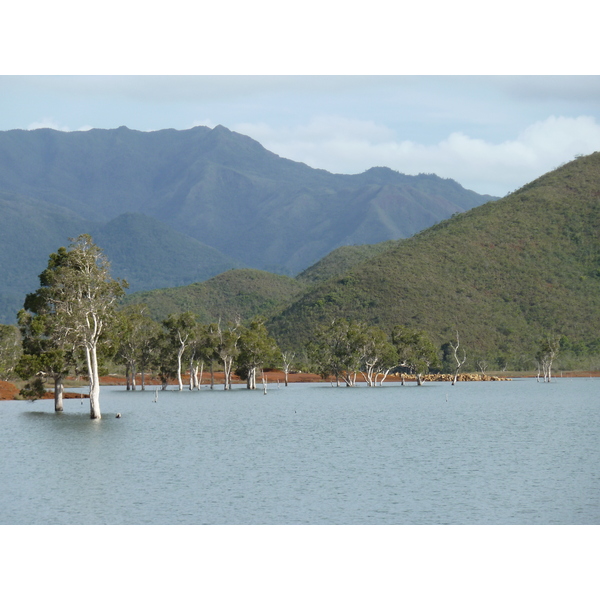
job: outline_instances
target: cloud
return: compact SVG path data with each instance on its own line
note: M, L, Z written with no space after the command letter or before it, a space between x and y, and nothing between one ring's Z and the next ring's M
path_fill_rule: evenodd
M88 131L94 127L86 125L75 129L68 126L58 124L53 118L49 117L45 117L40 120L32 123L27 126L27 130L32 130L45 128L52 129L58 131L68 132L73 131Z
M529 125L514 138L496 143L472 137L459 131L454 132L436 143L426 144L401 139L391 128L367 121L321 116L299 126L278 128L262 123L257 124L241 123L233 129L256 139L268 149L282 156L337 173L358 173L374 166L386 166L406 174L431 173L457 180L461 185L482 193L503 195L518 188L578 154L588 154L600 149L600 126L592 116L572 117L552 116Z

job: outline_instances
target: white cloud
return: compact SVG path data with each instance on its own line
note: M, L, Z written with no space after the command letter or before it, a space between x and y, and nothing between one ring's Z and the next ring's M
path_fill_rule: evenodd
M593 117L583 116L573 118L552 116L528 126L516 138L496 143L474 138L457 131L435 144L425 144L399 139L392 129L373 122L322 116L311 120L308 124L294 127L277 128L263 123L238 125L233 129L256 139L268 149L282 156L337 173L358 173L374 166L386 166L406 174L431 173L457 180L461 185L482 193L503 195L521 186L579 154L588 154L600 149L600 126Z
M45 128L52 129L58 131L68 132L73 131L88 131L94 127L86 125L80 127L76 129L71 128L71 127L58 124L53 118L49 117L45 117L40 120L32 123L27 126L27 130L32 130Z
M53 118L45 117L38 121L34 122L28 125L27 130L33 130L38 129L47 128L59 131L71 131L71 128L59 125Z

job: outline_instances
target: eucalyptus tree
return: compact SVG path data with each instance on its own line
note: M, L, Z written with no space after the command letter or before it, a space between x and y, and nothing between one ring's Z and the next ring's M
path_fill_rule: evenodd
M8 325L0 324L0 379L4 380L9 378L15 370L19 361L21 355L22 349L20 333L18 328L12 325Z
M58 252L50 255L47 269L40 275L41 287L38 300L39 314L48 315L48 333L57 347L70 347L83 350L85 356L86 368L89 381L90 415L91 419L101 419L99 398L100 390L98 360L99 346L114 318L117 303L123 295L127 285L126 281L113 279L110 274L110 263L88 234L83 234L71 241L69 249L59 248Z
M458 375L461 368L467 360L467 356L464 347L462 349L462 357L459 351L460 345L459 333L460 332L456 331L456 343L449 341L448 344L452 351L455 363L454 372L454 376L452 384L454 386L458 379Z
M144 304L127 305L119 311L115 328L116 354L117 360L126 366L126 385L128 390L136 390L136 372L141 371L141 388L145 390L145 371L149 364L149 352L151 348L151 341L156 329L157 324L146 314L147 308Z
M364 378L368 386L376 386L379 376L381 376L381 384L389 373L398 363L397 351L394 345L390 342L386 333L378 327L373 326L366 329L364 337L364 344L362 354L362 362L361 369Z
M295 358L295 353L291 351L287 350L285 351L281 351L281 359L282 369L284 374L284 378L285 386L288 386L289 373Z
M541 365L543 372L545 382L551 382L552 374L552 365L560 349L560 336L548 334L539 341L538 350L536 356L536 361Z
M216 330L214 324L207 325L198 323L195 328L189 346L190 378L190 389L200 389L205 366L208 365L211 373L211 390L214 384L214 363L218 358L216 352L217 345Z
M196 316L190 311L178 314L172 314L162 322L167 331L168 338L171 342L177 356L177 370L178 388L181 392L183 388L182 373L182 365L184 353L194 338L197 325Z
M247 389L256 389L256 372L270 362L274 362L277 358L279 353L278 347L274 339L270 337L263 321L255 319L251 322L249 326L242 329L238 342L239 348L239 352L237 358L237 368L236 373L247 381Z
M439 359L436 348L428 336L424 331L401 326L396 326L392 332L392 343L396 348L399 367L407 369L410 373L415 375L419 387L423 382L422 377L433 367L438 365Z
M218 323L212 323L203 326L200 331L200 341L199 348L201 356L209 366L210 370L210 389L214 389L214 385L215 381L214 376L214 363L220 360L219 348L221 343L220 324Z
M217 329L215 333L216 337L216 353L223 365L224 373L224 390L231 390L231 377L234 362L239 353L239 341L241 334L241 325L239 320L232 322L228 322L226 326L222 326L220 321L217 325Z
M366 338L366 326L358 322L350 322L345 319L335 319L326 325L318 327L314 338L308 345L307 350L310 358L316 368L318 374L324 379L329 376L334 376L338 387L340 379L345 382L347 387L355 386L357 374L361 369L361 365L365 354Z
M162 390L166 390L170 380L176 378L178 369L176 353L173 348L173 343L164 326L159 325L151 339L152 349L151 353L148 353L149 363L161 383Z

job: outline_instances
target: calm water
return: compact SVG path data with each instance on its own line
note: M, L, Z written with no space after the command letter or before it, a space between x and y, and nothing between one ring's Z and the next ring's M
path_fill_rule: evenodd
M556 379L551 385L525 379L509 382L409 385L390 384L379 388L333 388L326 384L295 384L250 392L244 389L161 392L155 404L154 391L128 392L121 388L102 388L101 399L102 421L89 420L89 400L66 400L64 414L54 414L52 401L0 402L0 524L600 524L600 379Z

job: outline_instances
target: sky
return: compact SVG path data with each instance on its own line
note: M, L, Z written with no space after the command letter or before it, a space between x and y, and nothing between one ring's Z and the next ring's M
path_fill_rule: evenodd
M535 3L506 1L503 10L482 15L474 9L479 4L461 0L451 5L426 1L391 15L388 3L372 0L368 10L339 10L343 3L307 0L300 10L283 11L279 3L261 0L251 5L226 0L192 15L186 2L172 0L169 13L137 3L107 1L102 11L78 15L77 23L65 17L74 4L60 0L51 7L43 3L32 20L30 4L9 8L12 24L0 40L0 52L7 58L0 65L0 130L50 128L68 131L125 126L142 131L221 125L251 137L277 155L336 173L358 173L379 165L407 174L434 173L480 193L503 196L577 156L600 150L600 71L594 61L596 34L592 19L575 18L587 3L575 0L570 4L577 28L569 27L569 17L562 11L539 12Z
M249 136L277 155L336 173L359 173L375 166L384 166L406 174L433 173L481 193L503 196L574 157L600 150L600 76L531 76L307 75L176 76L80 75L6 76L0 76L0 130L50 128L66 131L125 126L142 131L223 125L232 130Z

